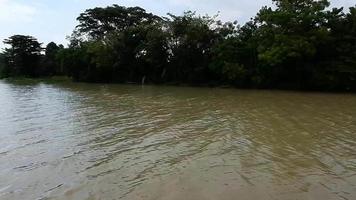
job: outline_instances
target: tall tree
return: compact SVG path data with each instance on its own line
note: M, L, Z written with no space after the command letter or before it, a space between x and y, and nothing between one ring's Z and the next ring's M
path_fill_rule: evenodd
M329 31L329 36L322 41L317 53L318 57L318 64L315 69L318 72L314 82L320 87L335 90L351 90L352 88L356 89L356 8L352 7L347 14L343 13L343 8L335 8L327 12L327 21L325 25Z
M61 74L63 73L63 71L60 67L57 61L57 57L56 59L58 53L61 48L60 46L53 42L51 42L46 46L45 51L45 53L42 64L41 69L42 67L42 72L40 72L44 75L48 75Z
M320 41L324 41L328 35L328 31L323 25L326 20L326 9L329 5L328 0L322 0L318 1L312 0L299 0L295 1L287 0L273 0L277 8L264 7L257 15L256 22L259 27L259 45L258 49L261 65L266 68L264 73L269 74L268 84L272 87L294 87L301 88L306 87L313 79L312 73L313 67L313 63Z
M83 79L96 82L105 81L109 82L113 81L120 82L138 82L145 77L152 81L158 80L149 69L152 64L157 64L156 68L163 68L162 62L166 61L165 47L159 46L165 44L165 40L161 34L163 30L162 25L163 20L159 17L150 13L139 7L125 7L114 5L104 8L100 8L88 9L78 17L79 24L76 28L72 35L70 48L76 53L80 49L81 54L85 54L90 61L87 67L81 67L80 73L76 72L77 79ZM61 58L71 58L72 62L74 58L62 55ZM150 37L152 40L148 41L146 37ZM158 42L157 37L162 40ZM154 32L159 33L156 36ZM76 67L77 71L80 68Z
M204 16L198 16L193 12L185 12L183 16L170 15L171 18L168 29L170 33L170 49L171 53L170 58L170 64L169 73L171 81L183 82L191 84L198 84L205 83L210 77L210 72L208 67L211 60L211 51L213 46L220 41L221 37L220 33L224 33L223 32L220 26L216 21L214 17Z
M8 68L9 75L13 76L17 76L21 75L26 76L35 77L39 75L38 68L42 50L41 45L37 40L37 39L31 36L18 35L14 35L9 38L4 40L5 44L10 46L9 48L5 48L5 62Z
M92 39L98 39L102 38L112 32L121 32L125 30L130 27L137 26L143 23L152 23L161 20L161 18L155 15L146 12L143 8L137 7L126 7L115 5L104 8L100 8L88 9L77 18L79 24L76 29L78 34L82 36L86 36Z
M212 60L210 64L210 68L215 74L220 83L229 84L241 87L245 87L258 86L260 83L260 79L256 71L257 59L257 44L256 37L257 27L255 23L251 21L245 24L244 26L231 29L230 29L233 34L231 34L220 42L215 45L213 49Z

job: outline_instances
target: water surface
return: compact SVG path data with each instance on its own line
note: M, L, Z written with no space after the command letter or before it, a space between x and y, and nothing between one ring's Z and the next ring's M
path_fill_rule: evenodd
M10 82L0 81L0 199L8 200L39 199L115 199L134 200L139 199L156 200L160 199L169 200L229 200L242 199L249 200L296 199L351 200L356 199L356 95L269 91L151 86L105 85L70 83L59 83L55 84Z

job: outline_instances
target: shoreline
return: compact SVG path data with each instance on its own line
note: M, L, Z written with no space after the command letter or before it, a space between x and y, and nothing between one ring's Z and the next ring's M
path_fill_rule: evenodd
M0 79L7 82L13 82L26 84L31 83L37 83L39 82L51 84L52 83L71 83L94 84L117 85L124 85L147 86L168 86L186 88L184 87L197 88L206 88L229 89L244 90L267 91L295 92L306 93L315 93L336 94L352 94L350 95L356 94L356 91L348 90L339 90L305 89L298 89L285 87L283 88L269 88L247 87L238 87L230 85L208 84L194 84L176 83L170 82L172 83L164 83L160 84L150 83L143 84L132 82L123 83L115 82L96 82L74 81L71 77L63 76L55 76L51 77L41 77L37 78L21 77L12 77L4 78Z

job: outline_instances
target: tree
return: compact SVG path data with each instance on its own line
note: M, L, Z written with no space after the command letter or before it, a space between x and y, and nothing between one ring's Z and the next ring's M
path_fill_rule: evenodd
M7 77L8 75L7 71L6 70L5 59L5 55L2 53L0 53L0 78Z
M196 16L194 12L185 12L183 16L168 15L172 18L168 23L169 24L168 28L170 35L169 41L171 54L169 59L170 63L168 74L171 80L177 82L182 82L190 84L204 84L212 77L208 66L211 60L211 51L213 46L220 41L221 37L220 33L224 33L221 28L220 24L216 22L214 17L204 16Z
M329 0L273 0L275 6L262 8L253 19L241 27L235 22L223 22L216 20L216 16L201 16L189 11L180 16L170 14L166 17L159 17L150 13L139 7L124 7L115 5L104 8L88 9L78 17L79 24L73 32L68 48L59 47L54 42L47 45L44 57L40 51L40 45L30 51L23 46L6 49L4 56L5 65L2 69L3 74L31 76L65 74L78 81L95 82L104 82L167 83L195 85L220 85L225 84L241 87L334 90L356 90L356 7L350 8L346 14L343 8L329 8ZM40 68L35 64L39 57L43 59ZM30 43L21 41L19 45Z
M87 72L90 65L90 57L87 52L87 45L83 44L79 47L72 47L59 50L57 54L57 59L59 63L60 68L70 77L71 77L76 81L89 81L87 77Z
M31 36L15 35L9 38L4 40L5 44L10 46L10 48L5 48L5 63L7 66L10 76L26 76L35 77L39 75L38 68L42 50L41 45L37 40L37 39Z
M315 84L319 87L331 90L356 90L356 15L356 8L351 7L346 15L341 8L335 8L327 12L327 21L325 25L329 31L328 37L322 41L317 53L318 57L318 63L314 70L317 71L315 78Z
M316 54L321 41L325 41L328 35L328 31L323 25L326 21L326 9L330 3L326 0L315 1L313 0L300 0L296 1L284 0L273 0L276 6L275 9L264 7L257 15L255 20L259 28L258 38L259 44L258 51L260 64L270 76L268 83L271 87L289 87L302 88L310 86L313 79L313 67Z
M104 8L100 8L88 9L77 18L79 24L76 29L77 29L77 34L82 36L86 36L90 39L100 39L104 37L113 32L121 32L131 27L137 26L143 23L149 24L161 20L161 18L157 16L147 12L143 9L139 7L126 7L115 5Z
M258 86L260 83L260 79L256 71L257 59L257 42L255 41L256 37L257 27L253 22L249 22L240 28L240 27L235 31L230 31L231 34L213 47L212 54L212 60L209 67L216 75L220 83L229 84L241 87L245 87Z
M138 55L144 65L144 71L143 73L147 80L156 83L162 83L166 81L166 74L168 65L169 53L169 34L165 28L165 24L152 24L154 25L149 25L142 27L142 31L144 32L145 36L144 42L142 44Z
M125 7L114 5L104 8L100 8L88 9L78 17L79 24L74 31L70 39L71 42L69 51L62 51L59 56L63 66L64 62L75 63L82 63L76 67L71 65L71 75L77 79L95 82L139 82L145 77L152 81L158 80L149 69L153 64L157 64L157 68L162 68L164 64L161 64L161 60L165 60L164 49L157 45L164 45L164 40L158 42L153 31L162 32L162 19L159 17L147 12L143 9L138 7ZM78 53L85 58L85 62L81 62L79 58L75 58L67 55L67 52ZM147 38L151 36L152 40L148 41ZM87 62L87 66L81 66Z
M112 80L120 82L141 82L143 81L157 83L164 81L164 76L168 60L168 47L167 34L162 24L141 24L141 25L129 28L127 30L114 34L107 38L104 43L111 49L114 61L112 62L114 67L113 72L114 76Z
M61 47L56 44L57 43L51 42L46 46L45 51L45 53L41 67L41 75L46 75L48 76L58 74L63 74L63 72L58 63L56 57Z

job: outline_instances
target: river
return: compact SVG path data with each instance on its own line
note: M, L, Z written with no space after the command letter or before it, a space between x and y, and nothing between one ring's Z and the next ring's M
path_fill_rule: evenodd
M351 200L356 199L356 94L330 94L326 93L199 88L161 86L107 85L102 84L21 82L12 82L0 81L0 200L47 199L67 199L182 200L255 200L296 199Z

